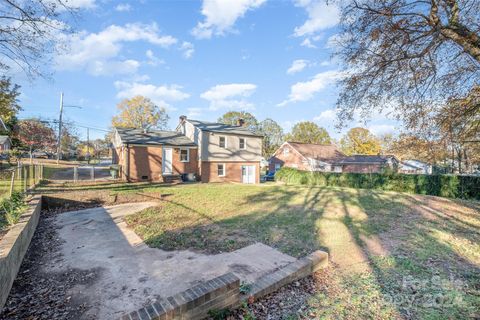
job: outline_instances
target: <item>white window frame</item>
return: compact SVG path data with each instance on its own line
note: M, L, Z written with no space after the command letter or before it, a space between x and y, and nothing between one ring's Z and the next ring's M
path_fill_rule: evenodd
M179 154L180 162L189 162L189 150L191 149L187 148L180 148ZM186 160L182 160L182 151L183 151L186 150L187 152L187 158Z
M246 138L240 137L239 140L239 149L242 150L246 150L247 142ZM241 146L241 142L243 139L243 149Z
M225 163L221 163L217 164L217 175L220 177L225 177L226 175L226 167ZM222 166L223 168L223 173L222 175L218 174L219 170L219 166Z
M225 148L227 148L227 137L225 136L219 136L219 147L221 148L227 149ZM223 138L225 143L224 142L224 146L222 147L221 145L221 141L220 143L221 138Z
M290 149L285 147L284 147L283 151L283 155L285 156L289 154L290 153Z

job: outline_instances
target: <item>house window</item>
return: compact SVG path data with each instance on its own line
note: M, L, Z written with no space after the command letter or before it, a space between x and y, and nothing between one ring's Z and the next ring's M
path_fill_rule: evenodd
M180 149L180 161L183 162L189 162L189 149Z
M279 170L280 170L281 166L281 164L277 163L275 165L275 172Z
M219 139L219 146L222 148L226 148L226 137L224 136L220 136Z
M287 156L289 153L289 148L284 148L283 151L284 156Z
M224 177L225 175L225 164L218 164L217 167L217 172L219 177Z
M239 149L246 149L246 145L245 138L239 138Z

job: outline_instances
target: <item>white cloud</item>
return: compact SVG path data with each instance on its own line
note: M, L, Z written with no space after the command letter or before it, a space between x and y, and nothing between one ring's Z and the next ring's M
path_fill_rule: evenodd
M126 42L145 41L151 44L166 48L178 42L178 40L172 36L160 34L158 26L154 23L149 25L135 23L122 26L112 25L97 33L88 33L84 31L69 37L65 35L63 40L69 43L69 51L56 57L56 68L62 70L71 70L86 69L87 71L98 70L96 65L109 64L118 56L122 48L122 44ZM125 73L123 69L115 73ZM97 72L96 75L102 74Z
M195 108L187 108L187 117L190 118L195 118L201 116L205 110L203 108L199 108L193 107Z
M152 50L148 49L145 54L148 59L147 64L151 65L152 66L157 66L165 63L165 61L156 57Z
M228 84L216 85L200 95L200 97L210 102L210 110L217 110L222 108L237 109L245 110L250 109L254 109L254 105L246 100L252 93L256 90L257 86L253 84L243 83L234 83Z
M96 6L95 0L65 0L64 3L65 6L57 6L59 12L68 10L67 9L67 8L74 9L94 9ZM57 5L58 3L53 1L47 0L46 3L50 3L49 2L53 3Z
M322 111L318 116L314 117L314 121L326 121L330 122L336 119L336 111L333 109L329 109Z
M277 105L278 106L284 106L291 102L306 101L312 99L315 94L325 88L329 85L336 83L342 76L341 72L334 70L319 73L311 80L303 82L298 82L291 86L291 91L287 99Z
M203 0L202 10L201 12L205 17L204 22L199 22L192 31L192 35L199 39L208 39L215 35L223 35L227 32L231 32L237 19L244 16L247 11L255 9L262 5L267 0L237 0L233 1L223 0Z
M182 87L178 85L164 85L158 86L151 84L147 84L136 82L115 81L114 85L118 91L116 97L121 99L133 97L137 95L141 95L149 98L157 105L172 111L176 109L169 104L172 102L181 101L187 99L190 95L182 91Z
M327 4L325 0L297 0L296 5L305 9L308 15L308 18L303 25L296 27L294 31L294 35L298 37L306 36L314 34L319 31L321 31L333 27L339 23L340 17L340 10L335 4L331 3Z
M309 38L306 38L302 41L301 46L302 46L310 48L317 48L312 42Z
M193 56L194 50L194 46L192 43L185 41L184 40L181 46L180 45L180 50L183 51L183 57L187 59L191 58Z
M389 133L393 133L396 131L394 125L382 124L377 124L373 125L370 125L368 128L369 131L378 136Z
M309 62L308 60L300 59L296 60L294 60L292 64L288 70L287 69L287 74L293 74L301 71L305 69L307 66Z
M132 9L130 5L130 4L125 3L121 3L119 4L115 7L116 12L117 11L122 12L127 12L131 10Z
M130 60L118 61L95 61L91 63L88 67L87 71L91 74L97 76L102 75L125 74L134 74L138 69L140 65L139 61L128 59Z

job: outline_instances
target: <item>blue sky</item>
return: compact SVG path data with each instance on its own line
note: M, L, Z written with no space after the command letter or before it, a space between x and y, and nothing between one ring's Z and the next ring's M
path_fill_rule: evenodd
M214 121L223 113L230 110L245 110L253 113L258 119L273 118L288 131L296 121L311 120L326 128L335 138L341 135L334 130L334 107L338 92L335 83L341 77L340 66L331 59L335 36L338 32L339 14L337 8L320 0L276 1L269 0L203 1L120 1L70 0L71 5L79 8L82 17L74 23L77 34L59 37L68 45L68 51L52 56L52 65L47 67L53 72L52 80L37 79L29 82L21 74L13 77L22 86L21 104L25 107L20 117L40 116L53 119L58 117L60 91L65 92L65 105L80 105L83 109L66 109L65 116L80 124L100 128L108 128L119 101L137 94L146 95L157 104L166 108L170 117L170 127L174 129L179 115L184 114L191 118ZM380 115L374 117L367 125L375 134L392 131L394 123ZM93 137L104 136L103 131L90 131Z

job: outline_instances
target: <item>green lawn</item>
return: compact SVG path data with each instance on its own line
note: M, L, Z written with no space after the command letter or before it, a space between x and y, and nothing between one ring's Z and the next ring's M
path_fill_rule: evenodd
M199 184L171 186L140 184L77 186L70 192L83 194L83 201L89 197L109 199L134 199L134 195L161 200L159 205L128 217L127 222L150 246L166 249L191 249L209 253L229 251L260 241L295 257L300 257L318 249L329 251L332 265L316 277L319 283L317 293L308 300L309 314L314 314L316 318L375 319L407 318L424 319L461 319L480 317L480 203L397 193L355 189L270 185L251 186L228 184ZM51 188L45 191L67 195L60 189Z

